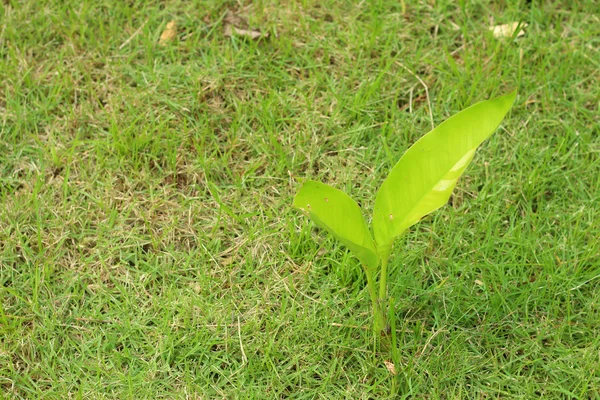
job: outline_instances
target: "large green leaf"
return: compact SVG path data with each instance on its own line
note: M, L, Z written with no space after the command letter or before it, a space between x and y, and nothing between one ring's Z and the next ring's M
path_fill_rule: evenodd
M322 183L308 180L304 184L294 198L293 205L302 211L308 216L320 227L326 230L348 247L361 262L372 270L376 269L379 263L379 258L377 254L373 240L357 203L344 192Z
M426 215L439 208L447 202L460 176L471 161L478 146L494 132L515 101L516 90L506 95L478 103L454 115L417 141L412 147L407 150L392 170L377 193L374 210L373 225L378 252L382 258L388 258L394 239Z

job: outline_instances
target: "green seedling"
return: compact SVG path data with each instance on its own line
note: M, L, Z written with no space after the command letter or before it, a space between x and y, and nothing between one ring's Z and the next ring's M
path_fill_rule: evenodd
M377 193L372 221L374 238L371 234L358 204L344 192L320 182L306 180L294 199L293 205L304 213L320 227L326 230L350 249L360 262L366 275L367 285L373 308L374 330L377 336L386 328L387 267L393 244L396 239L425 216L446 204L459 178L471 161L479 145L495 131L516 100L516 90L506 95L478 103L456 114L422 137L407 150L390 172ZM379 271L379 288L376 280Z

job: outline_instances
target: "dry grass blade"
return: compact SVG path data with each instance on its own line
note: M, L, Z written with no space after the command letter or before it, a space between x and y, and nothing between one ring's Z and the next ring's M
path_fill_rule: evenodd
M148 20L146 20L130 37L119 46L119 50L123 49L126 45L130 43L142 30L145 26L147 24Z

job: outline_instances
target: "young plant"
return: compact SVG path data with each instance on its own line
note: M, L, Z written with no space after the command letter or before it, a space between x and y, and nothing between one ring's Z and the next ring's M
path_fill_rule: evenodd
M515 101L516 90L506 95L478 103L456 114L422 137L407 150L390 172L377 193L372 221L374 235L373 239L358 204L344 192L320 182L306 180L294 199L293 205L304 213L320 227L327 231L348 247L360 261L366 275L368 289L372 304L375 334L379 335L386 326L387 268L394 240L425 216L446 204L459 178L471 161L478 146L494 132ZM379 271L379 288L376 280Z

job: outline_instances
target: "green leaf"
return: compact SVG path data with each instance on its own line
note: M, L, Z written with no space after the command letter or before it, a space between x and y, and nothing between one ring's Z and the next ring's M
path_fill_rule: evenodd
M454 115L417 141L412 147L407 150L392 170L377 193L374 210L373 225L378 252L383 259L389 256L394 239L426 215L446 204L458 179L471 161L478 146L494 132L515 101L516 90L506 95L478 103Z
M293 205L307 215L320 227L326 230L348 247L361 262L372 270L376 269L379 263L379 258L372 238L358 204L344 192L319 182L307 180L294 198Z

